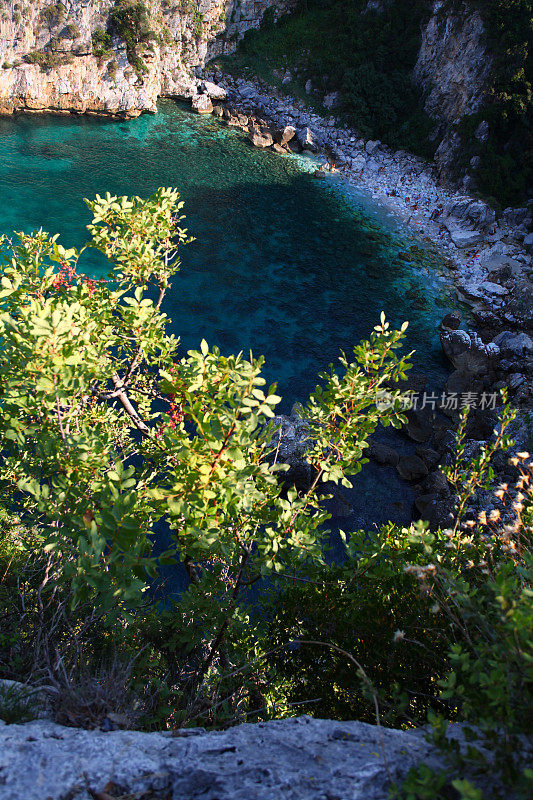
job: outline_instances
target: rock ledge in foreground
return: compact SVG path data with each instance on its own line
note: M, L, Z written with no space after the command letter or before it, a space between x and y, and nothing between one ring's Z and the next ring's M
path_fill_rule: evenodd
M58 800L67 796L73 800L90 800L110 782L127 793L154 790L173 800L190 800L200 797L204 800L319 800L348 797L352 800L387 800L390 782L381 752L379 731L375 726L358 722L341 722L300 717L255 724L244 724L222 732L206 732L201 729L186 729L179 735L125 731L104 732L68 728L43 720L17 725L0 724L0 755L1 795L8 800ZM401 780L410 767L421 762L439 767L439 759L425 741L422 732L407 732L382 728L381 733L389 771L394 780Z

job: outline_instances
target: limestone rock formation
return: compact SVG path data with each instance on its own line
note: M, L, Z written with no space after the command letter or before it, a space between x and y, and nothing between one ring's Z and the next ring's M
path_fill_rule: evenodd
M196 94L196 84L192 76L192 69L203 64L208 57L233 51L246 30L259 25L266 10L270 8L278 15L293 8L295 0L222 0L200 0L171 5L163 0L146 0L147 23L150 33L132 53L109 22L115 0L69 0L65 3L54 3L49 0L23 0L0 15L0 113L11 113L16 110L93 112L131 117L147 111L155 112L157 98L161 96L189 98ZM213 84L205 92L216 100L223 99L222 91Z
M112 783L113 796L148 793L177 800L272 800L318 800L340 798L355 800L386 800L391 780L400 780L412 766L422 762L437 768L441 762L433 748L425 742L423 732L393 730L356 722L341 722L300 717L255 724L244 724L225 731L207 733L202 729L189 729L170 733L147 733L135 731L102 732L63 727L50 722L38 721L21 725L0 725L0 754L1 796L12 800L59 800L67 797L77 800L90 800Z
M211 99L208 94L198 94L193 96L191 104L193 110L200 114L211 114L213 111L213 105Z
M260 130L256 128L252 128L249 134L249 138L253 145L260 148L266 148L272 145L274 140L272 136L269 132Z

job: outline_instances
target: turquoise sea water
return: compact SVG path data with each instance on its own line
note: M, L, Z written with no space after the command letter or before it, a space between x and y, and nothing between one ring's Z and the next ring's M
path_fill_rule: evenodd
M253 349L254 355L266 355L265 375L284 397L283 410L288 411L295 400L303 400L316 383L316 374L371 331L383 309L394 324L410 320L408 347L417 349L417 367L437 386L445 373L435 326L448 308L438 276L439 262L369 202L342 186L335 177L321 182L312 177L313 164L305 158L279 156L250 147L242 133L226 128L215 119L197 116L169 101L161 102L159 114L125 122L78 116L24 116L0 119L0 233L42 227L52 233L59 232L64 246L80 245L85 239L85 226L91 219L82 198L104 193L148 195L161 185L178 187L184 200L188 228L197 240L182 251L182 269L164 306L185 349L198 345L202 338L228 352ZM368 519L409 518L410 495L393 470L381 470L369 465L360 477L349 525L363 525ZM101 272L102 266L89 254L81 267L88 273Z

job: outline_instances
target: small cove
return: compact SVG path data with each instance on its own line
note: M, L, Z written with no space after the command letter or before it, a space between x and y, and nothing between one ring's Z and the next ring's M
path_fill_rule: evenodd
M165 307L185 351L205 339L226 352L249 351L266 356L265 378L277 382L284 412L289 412L294 401L304 400L317 381L317 373L369 333L383 310L394 325L409 319L407 349L416 349L415 368L428 376L431 388L441 386L446 372L435 327L451 304L443 294L439 258L362 194L349 189L335 176L322 181L312 178L314 164L307 158L278 156L252 148L243 133L227 128L214 119L197 116L171 101L162 101L158 116L145 115L127 123L82 116L24 116L0 119L3 154L0 165L0 231L43 229L60 233L64 246L79 245L85 240L89 213L81 199L103 193L148 195L161 185L177 186L185 203L186 225L196 241L182 251L182 271L177 276ZM349 498L354 512L338 522L345 530L387 520L408 521L411 511L411 492L393 470L368 464ZM80 265L88 273L102 274L102 265L90 256Z

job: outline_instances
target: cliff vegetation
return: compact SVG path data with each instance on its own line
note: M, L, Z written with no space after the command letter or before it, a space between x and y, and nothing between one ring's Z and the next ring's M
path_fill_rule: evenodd
M427 0L387 3L368 10L366 0L351 0L347 3L336 0L310 0L300 3L295 13L282 17L275 25L267 13L260 29L247 32L239 46L237 54L223 61L230 70L260 75L280 86L285 69L292 75L287 89L317 102L330 92L340 92L340 102L334 113L342 113L367 138L378 138L395 147L403 147L430 157L436 146L430 142L431 122L422 109L421 92L412 82L411 75L418 56L421 27L430 15ZM312 81L309 93L305 90L306 81Z

